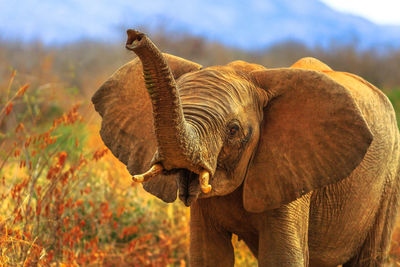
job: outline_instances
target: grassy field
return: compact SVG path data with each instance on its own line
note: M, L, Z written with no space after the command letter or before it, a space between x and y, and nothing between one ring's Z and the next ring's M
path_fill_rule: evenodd
M189 210L178 201L168 205L145 192L140 185L132 184L130 176L123 165L112 156L99 137L100 118L94 111L89 99L94 92L116 68L133 57L118 46L89 43L49 48L36 44L26 47L20 44L4 44L0 45L0 237L0 266L184 266L188 264L188 230ZM286 44L252 54L225 48L217 44L208 43L203 40L185 36L173 43L160 35L153 38L165 51L191 59L206 65L226 63L239 58L272 67L289 65L302 56L317 56L334 67L359 74L381 87L390 98L396 110L400 112L400 51L391 51L385 56L373 51L358 53L350 47L338 48L331 53L320 50L310 50L298 44ZM234 236L234 245L238 248L235 255L238 266L256 266L255 260L245 245ZM400 231L396 231L393 239L391 255L393 262L400 261Z

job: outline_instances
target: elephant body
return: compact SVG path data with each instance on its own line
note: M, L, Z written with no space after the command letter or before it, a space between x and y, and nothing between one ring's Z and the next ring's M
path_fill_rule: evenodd
M167 202L175 201L179 190L179 198L191 209L190 228L190 266L234 266L234 255L231 239L234 233L247 244L261 266L381 266L387 262L391 236L399 203L399 134L394 110L386 96L378 89L356 75L334 71L322 62L312 58L303 58L289 68L271 70L259 65L238 61L222 66L203 68L198 64L166 54L161 54L145 35L131 30L128 34L127 48L137 53L139 57L121 68L101 87L92 99L96 109L103 118L101 134L104 141L116 157L126 164L132 175L152 167L149 171L133 178L144 182L144 189Z
M391 238L391 230L394 226L399 198L399 137L394 112L389 101L382 92L353 74L325 71L350 89L372 130L374 138L363 160L350 176L339 182L311 192L298 200L261 214L248 212L243 207L242 186L227 196L199 199L191 209L191 237L192 249L191 253L194 266L214 266L217 261L219 266L232 266L234 261L233 248L231 244L231 233L235 234L246 243L254 255L259 258L259 266L306 266L308 261L310 266L336 266L342 264L346 266L378 266L385 261ZM265 230L267 235L280 234L275 244L275 238L261 236ZM264 248L260 240L269 240ZM354 80L361 82L354 87ZM216 233L211 233L210 229L214 229ZM310 60L306 58L298 62ZM204 236L205 231L210 237ZM286 243L281 244L282 238ZM283 263L286 257L288 262ZM207 217L212 219L207 222ZM221 240L214 237L220 236Z
M215 262L222 263L217 266L232 266L234 258L231 242L231 233L235 234L246 243L255 256L262 260L272 260L264 265L260 260L260 266L306 266L308 257L310 266L335 266L346 263L350 266L379 266L384 260L390 245L391 231L394 226L399 198L399 176L398 172L399 156L398 134L394 114L386 97L375 88L368 85L368 87L354 88L354 93L366 97L358 102L374 132L374 139L364 159L351 175L340 182L314 191L293 202L273 210L267 211L261 214L248 212L244 209L242 201L242 187L227 196L199 199L191 209L191 231L192 255L196 255L196 266L216 266ZM260 241L263 231L279 233L277 244L269 237L267 247L262 249ZM345 79L358 79L349 74L340 74ZM282 237L287 244L279 244ZM288 261L283 265L283 259L287 256ZM383 119L381 114L390 114ZM210 229L214 229L217 233L210 233ZM224 238L215 239L217 235ZM208 239L204 233L210 234ZM376 124L378 118L382 120ZM207 222L207 217L212 219ZM298 253L293 255L293 250ZM296 246L290 249L290 245Z

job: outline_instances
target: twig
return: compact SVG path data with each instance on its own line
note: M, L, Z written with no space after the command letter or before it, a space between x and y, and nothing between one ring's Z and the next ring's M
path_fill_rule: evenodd
M8 160L8 159L14 151L14 149L10 149L4 160L0 166L0 174L1 172L1 171L5 165Z
M7 90L6 100L8 100L9 95L12 84L16 75L16 70L14 70L11 75L11 77L8 85Z

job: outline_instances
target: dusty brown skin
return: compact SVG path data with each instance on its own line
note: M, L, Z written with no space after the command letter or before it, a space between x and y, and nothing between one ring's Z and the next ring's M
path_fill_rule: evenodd
M138 178L145 180L144 189L167 202L175 201L178 190L180 199L191 208L191 235L190 266L234 266L234 259L231 237L235 233L245 241L262 266L382 266L386 260L398 204L399 184L399 135L393 109L389 101L377 88L355 75L331 70L328 66L313 58L303 58L289 68L269 69L237 60L227 65L202 68L198 64L160 52L144 34L129 29L127 47L140 56L122 67L109 78L92 98L95 108L103 118L101 136L114 155L126 164L131 174L146 173ZM210 175L210 193L200 187L199 174Z

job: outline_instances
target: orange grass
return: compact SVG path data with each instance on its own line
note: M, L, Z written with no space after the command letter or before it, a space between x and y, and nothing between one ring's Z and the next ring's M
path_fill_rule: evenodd
M179 204L167 205L159 202L131 183L125 167L114 158L102 143L98 134L98 128L89 124L79 113L77 104L45 126L36 127L28 122L29 127L22 121L15 121L13 129L4 125L6 120L16 120L17 116L13 116L12 103L23 95L22 91L28 87L24 86L2 107L0 125L7 130L0 140L1 151L0 164L0 234L0 266L48 266L56 263L71 266L93 265L114 266L152 266L185 265L187 258L188 238L187 233L188 209L182 208Z

